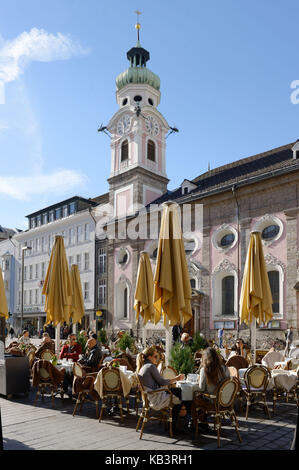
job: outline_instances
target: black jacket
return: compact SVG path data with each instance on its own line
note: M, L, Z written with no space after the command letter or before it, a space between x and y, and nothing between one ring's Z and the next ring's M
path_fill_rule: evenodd
M82 359L81 359L80 363L86 366L93 368L97 368L100 361L102 357L102 353L101 350L98 345L95 345L94 348L91 349L87 355L86 353Z

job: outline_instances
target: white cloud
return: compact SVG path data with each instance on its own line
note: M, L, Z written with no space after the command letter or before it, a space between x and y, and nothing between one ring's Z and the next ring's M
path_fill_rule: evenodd
M2 193L15 199L24 201L32 199L33 196L39 195L43 195L43 196L55 193L65 194L74 188L85 183L86 181L86 177L78 172L72 170L60 169L48 174L44 174L40 173L32 176L16 177L0 177L0 194Z
M27 151L28 174L21 176L0 176L0 193L20 201L28 201L33 200L39 196L46 199L48 194L54 194L58 197L69 192L86 181L86 177L79 172L69 169L55 169L49 172L43 170L44 162L42 144L42 136L39 122L35 115L34 109L27 97L23 83L19 80L15 92L14 102L6 103L5 109L10 114L11 123L0 122L0 134L9 129L27 137L29 143ZM48 62L58 60L67 60L75 56L86 54L89 50L82 47L79 42L62 33L52 34L42 29L33 28L28 32L24 32L12 40L4 40L0 35L0 87L7 83L15 81L21 77L26 67L33 61ZM24 158L21 154L15 156L11 162L13 171L18 158Z
M32 61L48 62L58 60L64 60L69 59L74 56L88 53L88 49L83 48L78 41L74 40L70 36L59 33L56 35L49 33L42 29L33 28L28 32L24 32L14 39L9 41L1 41L0 56L0 82L7 83L15 80L24 73L25 66Z

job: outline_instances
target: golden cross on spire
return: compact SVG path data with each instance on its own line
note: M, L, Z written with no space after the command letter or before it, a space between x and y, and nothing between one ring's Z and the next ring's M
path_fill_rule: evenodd
M135 11L135 12L137 16L137 24L135 26L136 30L137 28L138 36L138 42L140 38L139 37L139 33L141 26L139 22L139 17L142 13L138 10Z

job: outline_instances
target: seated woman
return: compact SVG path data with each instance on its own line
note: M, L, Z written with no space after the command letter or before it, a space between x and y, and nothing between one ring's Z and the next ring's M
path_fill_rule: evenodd
M215 348L209 347L203 351L199 379L199 391L205 393L214 394L219 383L230 376L228 368L224 365ZM198 409L200 423L199 430L204 431L209 429L207 422L207 416L206 412L213 409L213 402L209 399L196 394L192 404L191 410L193 421L197 420L196 408L200 408Z
M238 338L235 344L232 348L227 360L236 355L242 356L243 357L248 361L249 365L252 365L253 361L252 362L252 357L250 351L250 349L248 345L244 343L244 341L240 338L239 340Z
M164 379L160 374L156 366L158 358L158 354L154 345L146 348L143 352L138 354L137 359L137 372L142 381L143 384L146 391L156 390L166 385L168 385L184 379L184 374L179 375L171 379ZM170 394L166 390L162 390L158 393L150 394L148 398L150 402L155 410L159 410L169 405L170 401ZM176 431L176 421L181 408L181 400L175 395L182 391L179 389L173 389L173 395L173 430Z

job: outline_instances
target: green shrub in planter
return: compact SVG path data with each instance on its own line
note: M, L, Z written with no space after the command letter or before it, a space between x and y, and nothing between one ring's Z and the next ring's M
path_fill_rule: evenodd
M76 340L78 344L80 344L82 350L82 354L85 354L87 349L87 348L86 344L88 339L82 335L81 336L80 331L77 335Z
M106 330L102 328L98 332L98 341L103 344L107 344L107 334Z
M189 346L182 347L180 343L175 343L170 352L170 358L169 362L170 366L174 368L178 373L188 375L186 374L192 373L195 366L195 362L193 356L193 352Z
M125 352L127 347L131 351L133 351L134 347L134 339L128 334L130 333L124 333L124 334L121 338L117 344L117 348Z
M194 334L193 339L193 341L191 347L192 352L195 353L197 350L204 349L209 346L206 340L200 336L200 332L198 331Z

